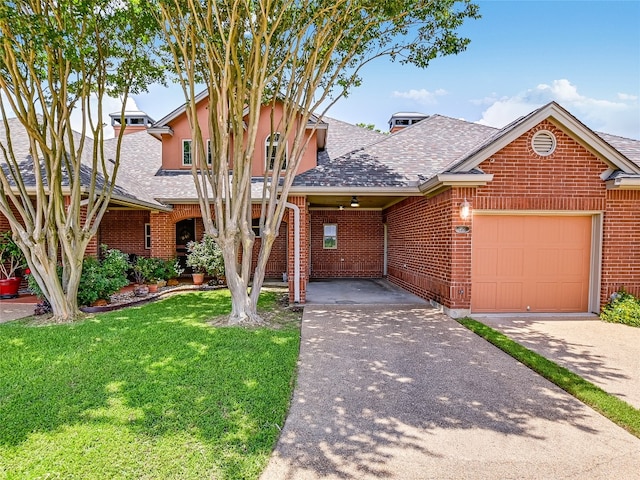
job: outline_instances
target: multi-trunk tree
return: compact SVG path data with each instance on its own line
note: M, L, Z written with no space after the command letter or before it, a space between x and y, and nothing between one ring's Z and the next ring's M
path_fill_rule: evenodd
M313 114L319 119L333 103L362 81L358 72L368 63L383 56L424 67L438 55L457 54L466 48L468 40L457 35L456 30L467 18L478 18L477 6L467 0L395 1L311 0L303 2L291 0L226 0L213 2L193 0L159 0L158 21L163 30L169 61L184 92L194 148L198 158L208 158L206 138L210 139L212 164L193 162L192 169L206 232L213 236L222 249L232 301L231 323L260 323L256 308L268 258L285 212L288 193L309 139L307 126ZM285 140L273 145L273 166L264 173L261 198L252 198L251 171L261 110L264 105L270 106L271 130ZM251 271L251 257L255 236L252 230L252 205L255 201L261 206L260 228L262 240L255 271ZM196 100L199 88L207 88L208 116L206 124L198 123Z
M31 272L52 308L56 319L62 321L72 320L80 314L77 302L77 293L85 251L107 208L115 185L121 143L119 138L114 152L105 152L102 104L106 95L120 96L124 108L127 96L159 78L161 71L151 51L153 34L157 27L144 0L122 1L104 0L18 0L1 3L0 12L0 213L8 219L15 240L25 254ZM71 113L81 111L81 125L77 131L72 130Z

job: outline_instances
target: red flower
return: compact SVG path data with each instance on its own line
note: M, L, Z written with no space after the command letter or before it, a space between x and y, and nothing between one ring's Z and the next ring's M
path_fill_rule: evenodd
M31 272L29 268L27 268L24 273L27 275L29 275Z

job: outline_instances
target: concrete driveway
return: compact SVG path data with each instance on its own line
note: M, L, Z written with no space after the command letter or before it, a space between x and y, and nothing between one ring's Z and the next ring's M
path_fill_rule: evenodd
M449 318L425 306L366 306L310 305L304 311L298 378L291 409L275 451L262 479L494 479L583 479L640 478L640 440L625 431Z
M475 319L503 333L519 343L585 378L609 393L618 396L640 410L640 328L631 327L626 325L602 322L597 315L504 315L473 315Z

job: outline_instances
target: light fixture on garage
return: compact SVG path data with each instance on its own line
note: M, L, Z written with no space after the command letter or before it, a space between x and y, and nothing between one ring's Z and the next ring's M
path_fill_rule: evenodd
M357 196L353 195L351 201L350 206L354 208L356 208L360 206Z
M471 204L467 201L466 197L463 202L460 205L460 218L463 220L467 220L471 215Z
M344 210L344 206L343 205L339 205L339 211L343 211Z

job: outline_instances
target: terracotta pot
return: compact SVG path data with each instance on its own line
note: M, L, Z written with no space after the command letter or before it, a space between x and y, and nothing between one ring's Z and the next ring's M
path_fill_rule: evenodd
M156 283L152 283L147 285L149 293L157 293L158 289L158 284Z
M19 276L6 279L0 279L0 299L17 298L19 289L22 280Z
M195 285L202 285L204 282L204 273L192 273L193 283Z

